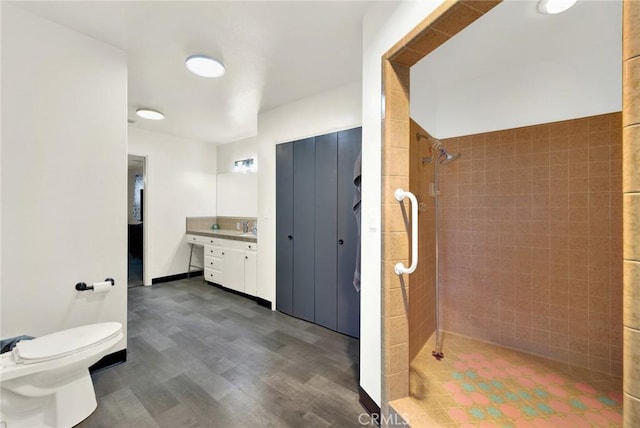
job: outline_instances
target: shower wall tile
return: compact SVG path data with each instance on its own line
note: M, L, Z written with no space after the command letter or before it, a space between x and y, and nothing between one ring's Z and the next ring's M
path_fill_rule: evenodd
M440 274L442 292L444 329L603 372L621 375L622 355L611 350L621 348L622 268L622 178L621 113L603 115L450 139L443 142L449 151L462 153L460 160L441 168L441 198L442 240Z
M417 138L415 134L428 135L427 131L411 120L410 126L410 189L416 196L419 202L418 222L420 239L418 245L419 262L416 270L410 277L410 289L411 297L408 301L409 325L409 362L413 359L424 346L435 330L435 275L435 220L434 199L430 192L430 187L434 181L433 164L423 164L422 159L431 156L430 145L426 140Z
M625 219L623 232L625 237L637 237L634 239L625 239L623 245L623 250L624 258L628 260L640 261L640 239L636 239L640 236L640 193L625 193L623 197L623 206Z
M623 58L626 59L640 56L640 28L637 24L640 20L640 2L629 1L631 2L625 2L623 6L624 11L623 16Z
M636 313L637 303L640 286L638 282L636 264L640 259L640 193L637 185L640 181L640 168L638 168L638 147L640 135L637 129L640 125L640 58L640 33L638 23L640 12L640 2L625 1L623 5L623 118L623 193L622 197L623 213L623 242L622 249L624 264L624 293L625 297L624 318L624 426L640 426L640 388L638 388L638 372L640 368L640 361L638 351L640 333L638 329ZM615 222L611 227L618 230L619 225ZM617 275L620 264L616 262L615 269ZM617 151L612 151L611 156L617 155Z
M623 411L624 427L635 427L640 426L640 399L636 398L625 392L623 396Z
M640 262L629 260L624 260L624 325L635 329L640 330L640 287L636 287L640 282Z
M409 166L410 155L408 146L409 136L409 101L408 97L409 79L409 68L385 61L383 71L386 116L383 125L384 144L382 152L382 186L383 192L381 196L383 208L381 229L381 263L384 270L382 274L382 323L383 327L382 342L382 365L381 370L383 375L382 394L383 403L398 398L408 395L408 371L409 315L406 307L397 304L397 300L386 300L390 291L401 290L408 295L411 279L407 274L400 277L394 274L393 267L398 261L408 265L410 238L406 229L396 217L402 217L400 205L394 198L394 190L400 187L406 190L409 186ZM409 203L404 203L408 211ZM387 371L392 369L395 373Z
M634 106L640 105L640 57L635 57L626 60L623 64L623 79L625 83L623 86L623 105ZM638 108L631 109L624 109L623 120L624 127L625 126L635 125L640 123L640 112Z

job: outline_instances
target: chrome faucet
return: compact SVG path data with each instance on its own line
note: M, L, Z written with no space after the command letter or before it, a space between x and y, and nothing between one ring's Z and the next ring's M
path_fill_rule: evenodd
M249 229L249 221L244 221L243 224L243 233L248 233Z

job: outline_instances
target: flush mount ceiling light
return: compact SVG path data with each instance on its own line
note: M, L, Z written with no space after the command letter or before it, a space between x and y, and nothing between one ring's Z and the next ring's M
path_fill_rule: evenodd
M163 120L165 116L164 115L163 113L155 110L145 108L141 108L136 110L136 114L140 117L151 120Z
M209 57L202 55L192 55L187 58L185 62L186 68L191 72L199 76L209 78L216 78L225 74L225 69L222 63Z
M557 14L566 11L576 3L576 0L540 0L538 4L538 11L545 14Z

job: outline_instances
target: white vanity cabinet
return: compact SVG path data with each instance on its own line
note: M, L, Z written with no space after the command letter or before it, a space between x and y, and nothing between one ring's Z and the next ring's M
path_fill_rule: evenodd
M245 293L253 296L257 296L257 264L256 251L254 248L253 250L249 249L244 251L244 279Z
M230 289L234 290L254 296L257 294L256 275L256 256L257 244L255 243L216 238L208 238L208 242L205 246L205 279Z

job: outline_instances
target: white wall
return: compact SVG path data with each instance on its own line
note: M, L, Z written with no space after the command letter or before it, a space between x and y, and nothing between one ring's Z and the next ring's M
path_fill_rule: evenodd
M128 150L131 154L147 156L145 184L144 228L145 248L144 285L150 285L152 279L187 272L189 248L185 240L186 217L211 216L216 215L216 148L214 144L193 141L129 126ZM201 257L200 251L193 251Z
M257 156L258 152L257 140L254 138L217 146L217 169L218 173L217 190L217 215L235 217L258 217L257 198L258 187L256 172L244 174L245 173L234 172L234 161L252 158L254 162L254 172L259 168Z
M256 163L256 168L258 167L257 160L258 146L255 138L250 138L227 144L217 146L217 168L218 174L229 173L233 172L234 161L244 159L253 158Z
M275 305L275 284L276 272L275 253L276 249L275 238L275 200L276 196L275 179L275 148L276 144L361 126L361 88L359 83L353 83L330 91L261 113L258 120L258 137L242 141L251 144L257 144L259 164L258 169L258 220L259 224L258 239L258 275L259 280L257 293L259 297L271 301Z
M236 173L217 174L217 216L224 217L258 217L258 196L257 191L258 185L256 173Z
M380 225L381 161L381 126L383 115L381 90L381 56L440 4L440 0L431 1L392 3L382 2L374 5L365 16L363 22L363 60L362 107L363 141L362 164L362 267L360 365L360 384L377 404L381 405L381 310L380 281L381 267L380 263L381 251Z
M22 334L40 335L75 326L104 321L120 321L126 330L127 286L126 258L127 254L126 192L127 168L126 142L127 98L127 65L124 53L114 48L2 2L2 162L1 166L2 198L1 203L2 217L1 338ZM79 293L74 288L75 283L103 281L107 277L114 277L116 284L108 294L93 295L89 292ZM126 348L126 336L114 350Z

